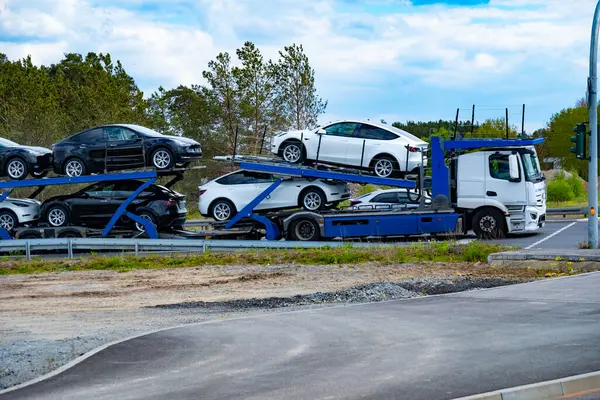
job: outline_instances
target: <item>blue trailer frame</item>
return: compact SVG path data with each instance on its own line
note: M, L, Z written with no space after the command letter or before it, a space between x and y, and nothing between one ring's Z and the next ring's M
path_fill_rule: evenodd
M139 171L137 172L130 172L80 176L81 177L61 177L51 178L31 179L16 181L0 181L0 188L4 191L0 196L0 202L6 199L14 188L39 187L37 188L55 185L65 185L136 179L142 179L147 180L121 204L107 225L102 232L102 237L107 237L120 217L124 215L144 226L146 234L151 238L158 239L158 233L155 226L149 221L138 216L126 210L133 200L145 189L152 184L156 182L158 176L156 171ZM5 240L13 239L5 229L0 228L0 239Z

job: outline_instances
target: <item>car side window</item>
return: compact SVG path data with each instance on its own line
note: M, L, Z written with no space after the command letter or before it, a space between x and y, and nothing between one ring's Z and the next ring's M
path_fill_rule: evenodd
M386 193L380 194L374 197L370 202L373 203L391 203L396 204L400 203L398 198L397 193L393 192L394 193Z
M115 183L99 183L92 186L85 191L86 194L91 197L111 197L113 190L115 186Z
M331 136L352 137L358 125L357 123L345 122L341 123L337 123L329 126L323 129L326 131L326 135Z
M72 141L80 143L92 143L100 141L104 141L104 137L102 129L93 129L73 136Z
M382 140L392 140L398 138L398 136L392 133L380 128L365 124L362 124L359 130L358 135L359 138L367 139Z
M495 179L506 180L510 180L509 159L509 155L505 154L493 154L489 156L489 172L491 177Z
M106 127L102 129L106 132L108 142L114 141L135 140L138 136L136 133L126 128L120 127Z

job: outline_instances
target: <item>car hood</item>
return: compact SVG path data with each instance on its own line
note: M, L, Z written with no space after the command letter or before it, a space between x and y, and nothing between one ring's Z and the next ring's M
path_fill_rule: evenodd
M196 140L185 137L176 136L168 135L163 135L167 138L176 141L184 143L190 145L199 145L199 141L198 143Z
M10 201L15 201L32 205L41 205L41 203L39 200L33 199L14 198L9 197L5 200Z
M283 136L292 137L300 139L301 137L309 139L313 136L317 136L314 130L293 130L289 131L282 132L276 135L277 136Z
M18 146L14 146L11 148L16 148L23 149L43 154L52 153L52 151L48 149L43 147L33 146L20 145Z

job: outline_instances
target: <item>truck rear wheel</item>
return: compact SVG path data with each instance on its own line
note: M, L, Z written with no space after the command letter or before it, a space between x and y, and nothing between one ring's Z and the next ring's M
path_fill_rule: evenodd
M289 232L288 236L290 240L301 241L318 241L320 238L320 229L318 223L314 219L310 218L303 217L295 220L290 224Z
M486 208L476 212L473 218L473 230L479 239L495 239L504 238L506 234L505 222L501 213L494 209Z

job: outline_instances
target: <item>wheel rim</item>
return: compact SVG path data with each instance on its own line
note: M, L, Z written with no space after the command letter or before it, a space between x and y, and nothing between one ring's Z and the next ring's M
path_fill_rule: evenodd
M1 215L0 216L0 227L8 231L12 230L14 228L15 224L14 218L9 214L3 214Z
M154 166L160 169L163 169L168 167L171 161L171 157L169 153L167 151L163 150L159 150L154 154L153 158L153 162Z
M494 232L496 228L496 220L493 216L487 215L483 217L480 220L479 224L480 228L483 232L490 233Z
M48 222L53 226L60 226L64 224L66 220L66 214L63 210L59 208L55 208L50 211L48 215Z
M393 164L390 160L386 159L381 159L376 162L375 167L375 172L378 176L383 177L385 177L390 176L393 170Z
M318 209L321 205L322 201L321 197L318 193L312 192L309 193L305 195L303 203L305 208L310 210L314 210Z
M231 209L229 205L225 203L217 203L219 204L215 205L213 213L216 220L222 221L226 220L230 217L231 213Z
M297 238L301 240L306 241L313 239L315 235L316 231L314 225L309 221L301 221L295 225L295 233Z
M24 163L20 160L13 160L9 163L8 168L8 173L11 178L19 178L23 176L25 172L25 167Z
M286 146L283 152L283 156L285 160L289 162L294 163L299 161L301 156L301 152L300 148L296 145L295 144L291 144Z
M139 231L144 232L145 230L145 228L141 223L137 222L136 223L136 229ZM152 218L150 215L146 214L142 214L141 216L140 214L140 218L150 221L152 224Z
M74 177L81 176L83 172L83 166L81 162L74 160L67 162L67 164L65 170L67 176Z

